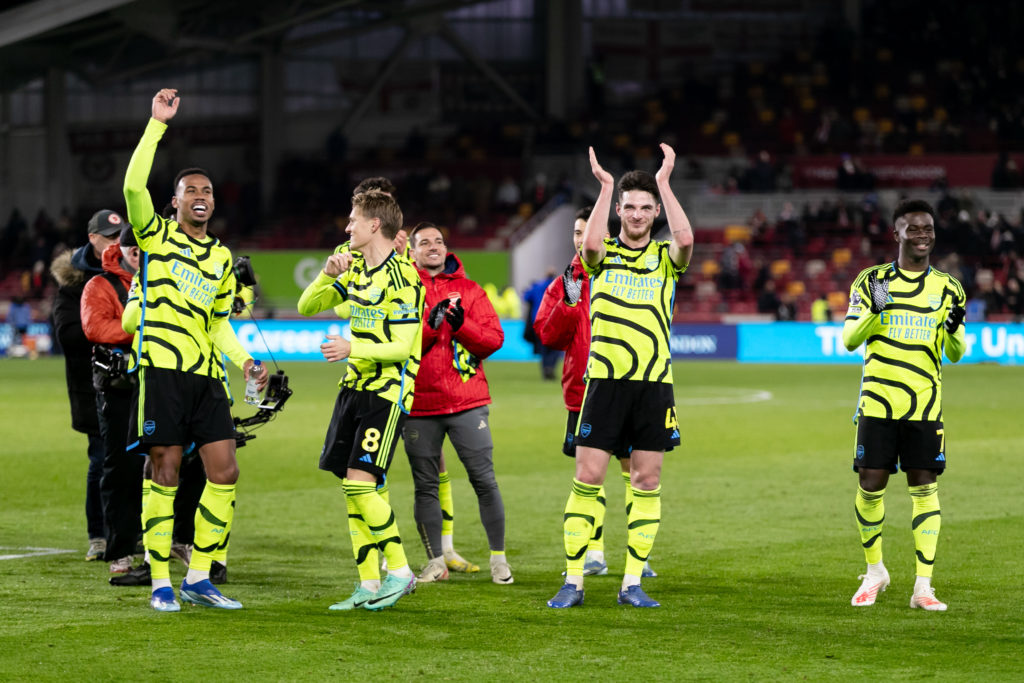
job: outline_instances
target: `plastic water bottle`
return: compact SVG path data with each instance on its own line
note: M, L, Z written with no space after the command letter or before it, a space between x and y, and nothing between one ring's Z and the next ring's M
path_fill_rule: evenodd
M260 404L260 391L258 387L256 376L260 373L261 361L256 359L250 369L248 378L246 384L244 399L247 404L256 405Z

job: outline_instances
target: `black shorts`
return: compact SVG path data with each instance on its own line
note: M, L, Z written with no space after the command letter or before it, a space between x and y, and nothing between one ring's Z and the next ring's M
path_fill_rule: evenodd
M222 382L216 378L168 369L141 366L138 371L139 382L132 392L132 409L129 417L128 452L145 453L153 446L179 445L184 448L193 443L197 449L208 443L225 440L233 441L235 432L228 399Z
M406 416L398 405L382 398L375 393L343 387L338 394L318 466L344 479L349 468L369 472L377 478L378 485L382 485L391 463Z
M628 453L632 450L655 451L668 451L681 444L674 403L673 385L665 383L623 380L593 379L588 382L575 437L575 445L597 448L615 453Z
M870 469L886 469L893 473L903 470L915 469L930 470L941 474L946 464L944 430L942 421L920 421L896 420L873 417L860 417L857 426L857 439L853 467L855 471L862 467Z
M568 416L565 434L562 445L562 451L566 456L575 457L576 450L575 443L575 437L580 413L575 411L569 411ZM628 459L632 450L631 446L623 451L614 451L613 455L620 459Z

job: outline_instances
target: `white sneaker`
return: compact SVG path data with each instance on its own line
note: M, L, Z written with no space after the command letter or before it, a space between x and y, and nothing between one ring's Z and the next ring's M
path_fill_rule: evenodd
M493 582L497 584L507 585L515 582L511 571L511 568L507 561L502 556L492 556L490 562L491 573Z
M417 579L421 583L428 583L440 581L444 581L449 579L449 571L443 558L432 558L424 567Z
M861 585L851 600L851 606L870 606L874 604L878 593L885 590L890 583L890 579L887 571L883 566L880 572L875 572L869 571L866 575L861 575L857 578L863 579Z
M99 537L89 538L89 546L85 557L85 561L95 561L103 559L106 549L106 542L105 538Z
M911 598L910 603L910 608L921 608L928 611L946 611L948 606L935 598L935 589L930 586L926 588L916 590Z
M124 574L128 572L132 569L131 562L132 558L131 556L127 556L110 563L110 574Z

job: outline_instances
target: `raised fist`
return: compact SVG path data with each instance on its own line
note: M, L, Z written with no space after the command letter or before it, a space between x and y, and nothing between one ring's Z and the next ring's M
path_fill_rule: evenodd
M177 98L177 89L161 89L154 97L152 103L152 117L157 120L166 123L176 115L181 98Z

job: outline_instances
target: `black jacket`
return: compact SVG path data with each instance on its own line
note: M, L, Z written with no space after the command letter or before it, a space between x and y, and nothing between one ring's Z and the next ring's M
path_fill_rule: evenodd
M92 382L91 360L92 344L84 335L81 322L81 298L85 284L95 275L103 272L101 262L94 256L91 244L87 244L73 252L66 252L57 257L51 265L51 271L59 287L55 297L53 311L54 331L65 353L66 379L71 407L72 427L79 432L96 435L100 433L96 408L96 397Z

